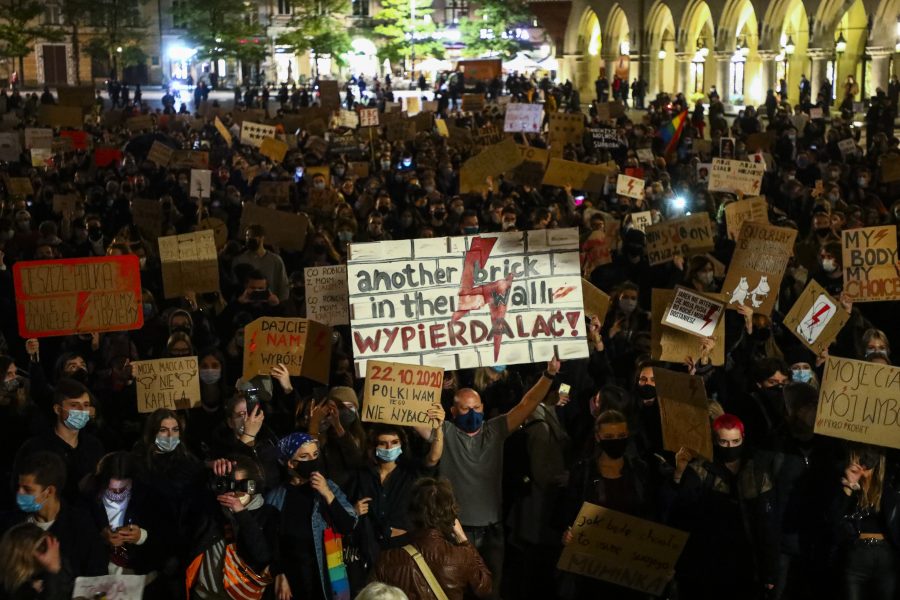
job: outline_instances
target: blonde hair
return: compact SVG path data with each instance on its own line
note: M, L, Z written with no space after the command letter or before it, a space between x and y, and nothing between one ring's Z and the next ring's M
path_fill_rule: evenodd
M8 593L12 594L32 578L40 570L34 554L39 541L47 534L35 524L26 522L15 525L6 532L0 541L0 564L5 565L0 571L0 584Z
M480 392L482 392L492 383L496 381L505 380L508 375L507 371L497 372L490 367L478 367L475 371L473 384L475 389Z
M881 508L881 500L885 478L886 466L886 460L883 452L866 448L865 450L855 449L851 450L850 455L850 464L860 464L860 460L864 458L871 458L877 456L877 465L864 465L872 469L873 473L871 478L865 478L861 484L861 490L858 504L859 508L863 510L870 508L878 512Z

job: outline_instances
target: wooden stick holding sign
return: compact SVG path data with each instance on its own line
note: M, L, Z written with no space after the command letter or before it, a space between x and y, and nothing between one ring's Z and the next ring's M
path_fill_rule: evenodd
M370 360L366 364L366 376L363 401L362 421L411 426L420 426L427 425L433 421L428 413L436 404L440 405L444 368Z

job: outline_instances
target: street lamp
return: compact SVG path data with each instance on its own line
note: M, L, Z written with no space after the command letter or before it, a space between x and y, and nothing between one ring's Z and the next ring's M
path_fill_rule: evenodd
M784 48L786 55L793 55L795 50L795 46L791 35L789 35L786 43Z
M630 55L630 44L627 40L620 42L619 52L620 50L620 56L626 56Z
M658 52L658 58L661 60L665 59L667 55L667 53L665 49L661 48Z

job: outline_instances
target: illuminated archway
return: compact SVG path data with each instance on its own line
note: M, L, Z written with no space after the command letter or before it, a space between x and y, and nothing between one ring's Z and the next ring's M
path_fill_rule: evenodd
M676 55L677 47L675 35L676 29L671 11L667 5L657 1L648 13L648 29L649 35L647 51L650 57L650 64L653 65L650 70L650 96L662 92L674 93L677 89L676 74L677 70Z
M579 89L583 101L587 102L595 98L595 90L594 83L600 74L603 62L601 57L602 43L602 32L599 19L594 11L588 7L582 16L578 31L577 53L583 57L575 74L575 83Z
M758 23L755 11L750 0L729 0L724 9L720 29L720 48L731 53L727 95L731 103L741 103L745 105L759 105L765 100L766 86L758 52L759 48Z
M854 97L855 102L874 95L874 89L872 85L871 62L866 59L866 47L869 33L867 12L861 0L857 0L835 20L833 28L835 43L835 54L836 60L833 74L836 90L836 97L838 102L843 101L847 89L848 76L852 76L857 84L858 92Z
M612 8L607 19L606 36L606 50L604 54L610 63L607 76L611 81L614 75L621 77L627 82L631 81L631 68L637 69L637 65L630 65L630 52L631 48L630 31L627 17L621 6L615 4Z
M809 36L807 12L801 0L793 0L790 4L782 24L781 30L776 40L776 48L779 53L776 57L776 86L784 79L788 90L788 102L795 105L799 100L799 86L802 74L809 76L809 65L808 56Z
M688 7L683 16L681 30L681 47L692 56L689 66L682 74L682 80L679 84L681 88L689 98L707 94L712 85L716 85L715 60L710 56L715 47L715 29L709 7L703 0L695 0Z

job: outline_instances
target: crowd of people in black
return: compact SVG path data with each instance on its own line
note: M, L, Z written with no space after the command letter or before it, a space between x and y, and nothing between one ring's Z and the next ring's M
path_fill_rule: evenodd
M436 126L399 141L366 136L356 149L338 148L305 127L285 130L285 117L319 104L315 90L276 93L276 104L261 104L294 147L279 163L240 143L239 113L260 101L236 91L233 112L195 95L197 121L162 119L173 103L153 108L124 93L112 101L129 115L152 114L155 130L135 132L106 120L102 100L84 123L89 139L122 148L123 158L100 168L89 150L63 149L38 168L27 157L1 165L6 182L0 221L0 360L0 412L6 425L0 440L0 476L11 484L1 497L0 598L70 599L75 577L145 574L144 598L323 600L359 598L649 598L645 593L556 569L578 511L587 502L690 533L664 598L897 600L900 569L900 462L895 448L848 442L814 433L823 366L829 355L895 365L896 302L854 303L844 289L842 230L900 223L900 182L884 177L883 165L899 156L891 109L881 91L870 104L865 134L837 112L808 119L812 104L747 107L732 119L718 100L690 107L682 94L656 96L643 112L627 112L606 122L609 87L601 77L584 123L614 129L619 146L600 150L587 141L553 149L565 160L608 165L646 180L642 199L616 195L615 172L599 191L523 183L510 174L488 180L482 193L459 193L459 166L481 148L474 136L444 137ZM304 267L345 264L352 243L578 227L582 241L603 230L611 241L611 262L584 262L584 277L611 297L606 317L587 320L589 358L447 371L428 425L415 428L361 422L361 388L349 325L333 328L329 385L294 376L281 364L267 376L241 377L246 325L261 316L306 317ZM720 154L724 138L734 159L753 159L747 138L766 131L771 139L762 186L769 222L798 232L771 317L746 308L725 312L724 363L714 366L715 338L696 338L696 351L678 364L653 360L651 291L680 285L701 293L717 293L735 248L724 213L736 195L710 191L698 168ZM143 328L25 340L19 336L12 270L21 261L137 255L141 271ZM705 383L714 454L711 461L690 448L666 449L654 370L660 367L695 374ZM220 291L166 298L156 237L205 229L218 221L227 232L218 246ZM138 413L133 364L137 360L190 356L198 358L201 402L191 409ZM571 86L509 78L483 110L466 112L438 85L436 116L472 133L502 118L503 96L577 113L583 110ZM713 251L650 266L646 235L631 216L646 210L656 223L690 214L708 213L718 229ZM851 316L828 351L817 356L788 331L782 320L809 281L817 281ZM261 224L241 224L242 209L250 203L309 216L303 250L274 247ZM191 197L190 170L148 161L147 135L178 148L208 151L213 186L208 198ZM153 232L135 223L132 202L149 198L161 204L161 227ZM687 110L693 110L670 153L658 132ZM33 126L38 110L6 102L0 106L22 128ZM266 181L289 181L290 196L280 203L259 192ZM543 133L514 134L519 143L539 148L553 147L545 126ZM56 212L52 200L59 194L77 194L75 209ZM12 193L8 177L29 178L34 193ZM647 89L638 79L630 88L639 107ZM612 96L626 103L629 83L621 79ZM229 146L213 122L214 115L234 134ZM385 110L385 93L365 104ZM348 133L330 123L328 137ZM889 381L894 402L900 380Z

